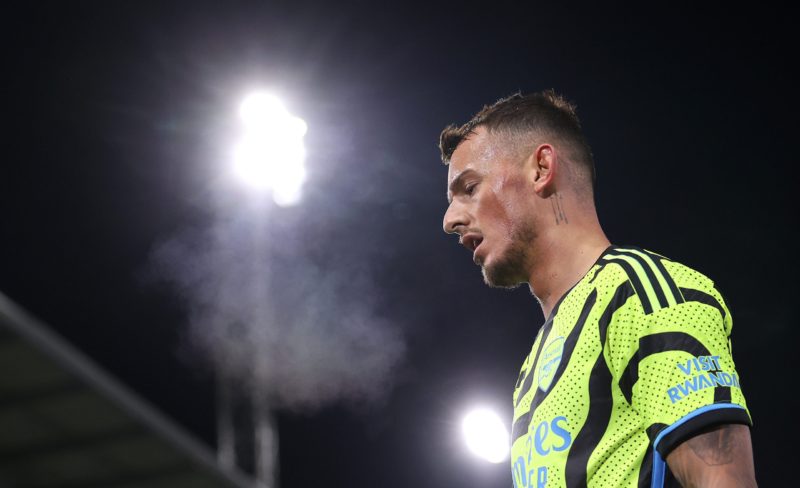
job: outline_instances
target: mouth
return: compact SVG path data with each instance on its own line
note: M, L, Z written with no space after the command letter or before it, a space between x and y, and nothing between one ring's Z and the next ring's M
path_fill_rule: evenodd
M483 241L483 237L481 235L473 233L463 235L461 238L461 244L469 250L473 252L473 261L479 264L477 257L477 251Z

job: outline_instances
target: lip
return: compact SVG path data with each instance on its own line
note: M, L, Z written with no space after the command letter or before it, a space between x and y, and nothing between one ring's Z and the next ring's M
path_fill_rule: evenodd
M473 252L473 262L477 265L482 265L482 261L480 260L478 256L478 252L482 244L482 240L475 248Z
M477 252L483 242L483 236L477 233L468 233L461 236L461 244L465 247L473 252L473 261L476 261L477 257Z

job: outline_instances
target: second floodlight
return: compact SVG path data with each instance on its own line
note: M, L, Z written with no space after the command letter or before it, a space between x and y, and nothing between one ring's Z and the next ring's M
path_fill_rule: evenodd
M507 459L509 452L509 435L504 423L496 413L486 408L477 408L467 413L462 422L462 432L467 446L472 453L481 458L493 463L500 463Z

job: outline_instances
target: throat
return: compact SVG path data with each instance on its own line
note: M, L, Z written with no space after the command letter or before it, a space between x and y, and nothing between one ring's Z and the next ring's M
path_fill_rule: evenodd
M529 281L530 290L541 306L545 318L549 318L553 311L566 294L579 282L583 279L611 243L603 236L592 244L586 243L578 246L550 247L554 251L551 256L541 256L540 265L535 266Z

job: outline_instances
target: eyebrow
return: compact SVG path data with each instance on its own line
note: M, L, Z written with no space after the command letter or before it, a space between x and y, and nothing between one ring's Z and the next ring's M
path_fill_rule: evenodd
M452 196L455 191L463 187L463 181L474 172L472 169L466 169L457 176L450 184L448 188L447 197L448 204L452 204Z

